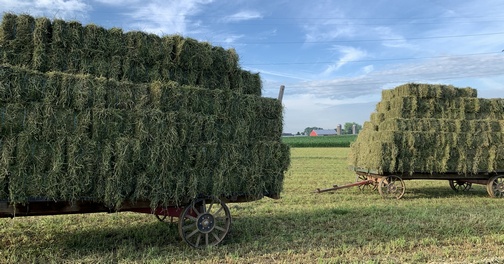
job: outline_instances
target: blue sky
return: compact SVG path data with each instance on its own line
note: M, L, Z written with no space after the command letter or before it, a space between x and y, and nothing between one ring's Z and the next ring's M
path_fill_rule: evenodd
M356 122L360 124L368 120L381 96L381 89L389 89L408 82L418 82L452 84L458 87L472 87L478 89L479 97L488 98L504 97L504 0L392 0L388 1L372 0L309 1L293 0L237 0L233 1L215 0L65 0L0 0L0 11L20 13L79 21L84 24L96 24L106 28L119 27L125 31L138 30L164 35L179 34L227 48L235 48L239 55L241 67L252 72L259 72L263 81L263 97L277 97L280 85L286 85L283 103L285 107L284 122L284 131L294 133L313 126L331 129L347 122Z

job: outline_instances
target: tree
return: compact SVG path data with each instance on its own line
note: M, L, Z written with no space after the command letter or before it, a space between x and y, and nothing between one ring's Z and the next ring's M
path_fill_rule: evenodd
M354 122L350 123L351 122L347 122L346 124L345 122L342 133L345 134L352 134L353 131L352 130L354 124L356 127L356 133L358 133L362 128L362 126Z
M323 130L323 128L315 127L307 127L306 129L305 127L304 133L305 135L309 135L312 131L313 130Z

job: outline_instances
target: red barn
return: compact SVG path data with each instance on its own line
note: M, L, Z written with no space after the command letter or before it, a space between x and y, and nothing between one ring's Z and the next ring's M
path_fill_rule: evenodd
M332 129L328 130L312 130L312 132L310 132L310 136L322 136L337 135L336 130Z

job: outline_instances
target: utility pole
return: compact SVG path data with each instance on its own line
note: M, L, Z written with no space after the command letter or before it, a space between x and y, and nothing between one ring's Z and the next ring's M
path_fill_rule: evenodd
M280 88L279 92L278 99L280 102L281 103L282 103L284 91L285 90L285 86L283 85L281 85Z

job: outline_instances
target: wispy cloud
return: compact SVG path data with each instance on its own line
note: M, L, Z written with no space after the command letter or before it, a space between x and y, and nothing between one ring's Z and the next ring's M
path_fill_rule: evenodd
M263 17L260 12L254 11L241 11L239 12L229 16L224 17L222 20L224 22L237 22L244 21L248 20L259 19Z
M406 39L402 36L400 34L393 32L392 28L386 27L376 27L375 30L378 34L379 37L384 40L382 43L383 46L394 48L412 48L413 46L412 44L408 43Z
M500 76L504 70L503 57L496 55L490 55L458 57L438 58L420 62L396 64L387 66L378 70L374 69L367 73L352 77L340 77L336 79L312 81L304 82L293 85L291 92L301 94L306 93L315 95L319 98L324 98L329 97L335 99L342 99L355 98L371 94L377 94L384 87L392 87L401 84L411 82L446 83L455 80L461 80L473 78Z
M326 68L322 74L324 76L328 76L336 71L344 65L352 61L361 59L365 57L366 57L367 53L364 51L360 49L354 47L348 46L338 46L338 45L333 47L333 49L338 51L338 52L343 54L341 58L334 64L330 65Z
M52 18L73 19L82 19L87 16L87 12L93 8L88 3L88 1L80 0L28 0L22 1L0 0L0 11L4 12L25 13L35 16L44 16Z
M188 16L190 16L199 13L204 5L209 4L214 0L176 0L167 2L163 0L155 0L148 3L130 7L131 10L127 14L133 21L131 25L132 29L140 30L157 34L174 34L172 33L184 34L188 32L187 24L191 22Z

